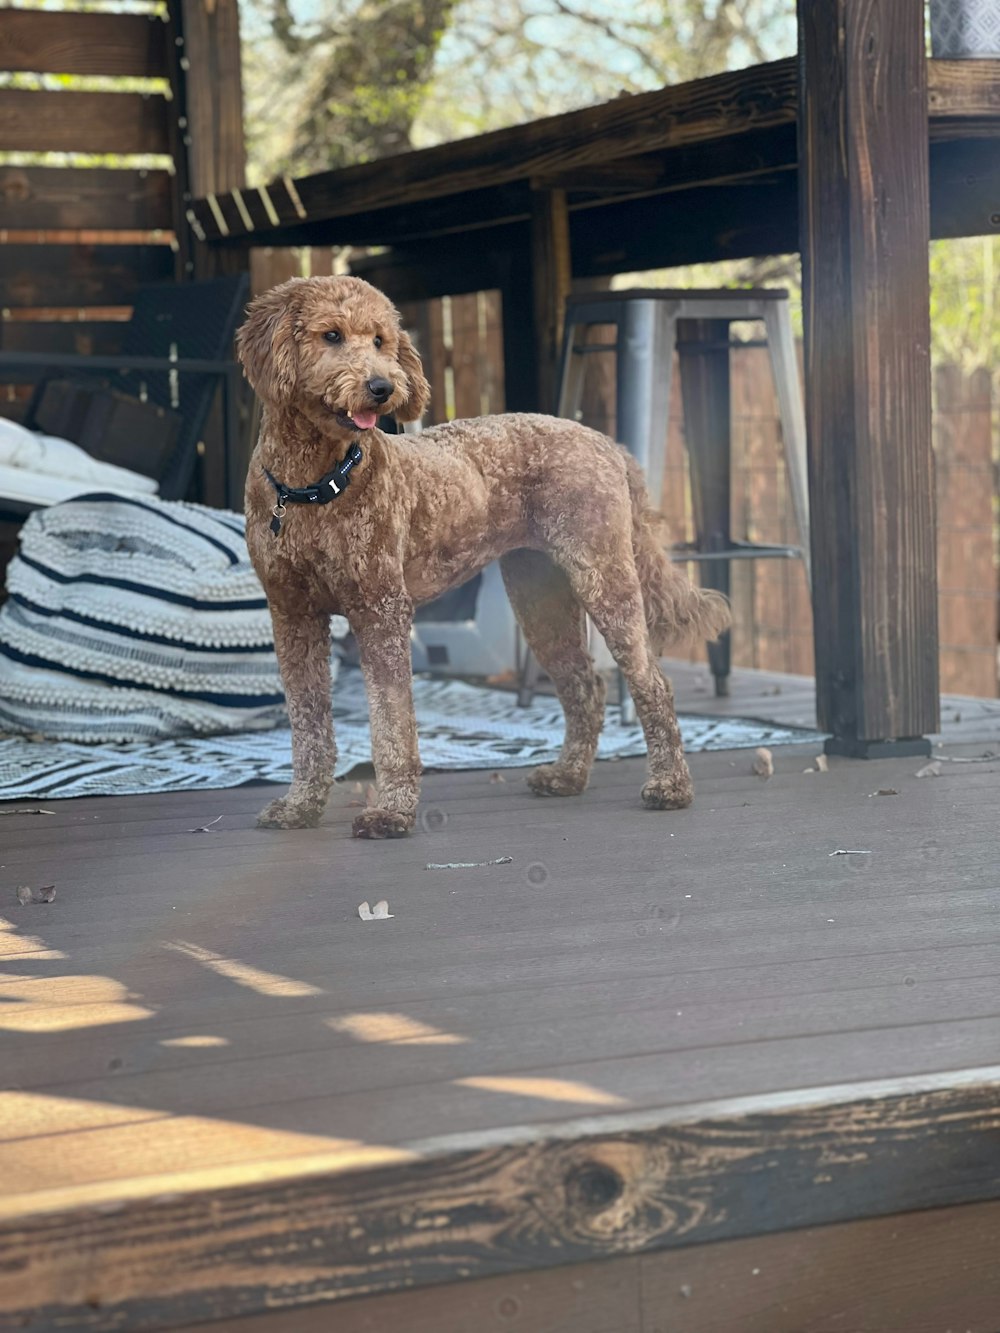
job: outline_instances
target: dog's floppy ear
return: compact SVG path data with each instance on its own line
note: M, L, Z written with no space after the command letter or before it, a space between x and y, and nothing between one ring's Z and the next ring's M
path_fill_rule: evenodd
M421 361L407 333L401 330L399 334L399 344L397 359L408 380L408 391L406 399L398 406L393 409L393 414L400 423L417 420L421 417L429 404L430 396L430 387L424 375Z
M295 335L297 314L294 292L303 279L294 279L257 296L248 307L248 318L236 334L237 351L248 381L261 399L276 406L285 406L290 402L297 380L298 353Z

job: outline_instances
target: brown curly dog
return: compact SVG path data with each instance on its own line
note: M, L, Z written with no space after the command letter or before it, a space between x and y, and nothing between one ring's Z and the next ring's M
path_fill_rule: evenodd
M259 825L286 828L316 825L332 788L335 757L329 670L331 613L345 615L357 640L369 701L378 800L354 820L354 835L366 838L400 837L414 827L421 771L411 690L410 630L413 608L460 584L496 558L524 635L555 684L567 721L559 762L534 770L528 785L539 795L574 795L586 787L604 716L604 686L586 649L585 611L602 634L628 682L647 741L649 773L641 798L650 809L685 808L693 797L669 684L656 661L669 642L691 636L714 637L729 623L728 605L716 594L699 590L671 565L664 552L638 465L611 439L572 421L539 415L512 414L448 423L414 436L388 436L376 429L377 413L392 413L401 422L420 418L430 395L421 364L392 304L377 289L354 277L294 279L253 300L237 340L246 375L264 405L263 422L246 487L247 542L268 598L292 730L294 777L290 790L260 813ZM353 454L357 465L318 488L331 503L280 494L278 488L311 488Z

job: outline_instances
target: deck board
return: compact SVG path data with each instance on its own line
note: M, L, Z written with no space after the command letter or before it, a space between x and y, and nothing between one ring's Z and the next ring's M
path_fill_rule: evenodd
M254 1190L249 1216L275 1215L289 1181L330 1182L347 1207L353 1185L380 1199L379 1175L430 1162L427 1201L440 1211L469 1171L506 1190L520 1145L554 1134L584 1148L593 1134L654 1135L677 1120L778 1115L787 1100L814 1105L846 1098L889 1108L927 1081L944 1100L918 1116L931 1165L875 1192L856 1171L827 1196L798 1198L798 1172L786 1170L789 1212L805 1225L908 1208L1000 1197L995 1124L974 1098L995 1099L1000 1031L1000 930L996 817L1000 762L964 763L991 748L994 704L956 704L979 724L947 723L940 777L917 778L921 761L831 762L829 773L811 772L812 746L780 748L770 782L753 777L747 750L692 756L698 798L689 812L644 812L638 801L642 762L603 763L582 799L544 802L529 796L520 772L428 775L422 807L438 817L405 842L366 845L349 839L353 786L348 782L320 829L281 834L252 827L266 789L51 802L52 815L0 818L0 1236L31 1261L0 1272L0 1324L45 1284L62 1295L37 1327L124 1328L162 1328L339 1294L441 1279L441 1269L398 1257L305 1281L284 1270L257 1291L243 1270L217 1274L221 1294L175 1253L183 1278L166 1283L162 1260L135 1262L102 1232L84 1244L102 1297L90 1314L71 1219L113 1206L150 1207L139 1228L152 1236L163 1198L213 1198L215 1210ZM809 690L796 680L761 682L746 674L729 701L705 697L703 710L763 711L808 722ZM774 1225L729 1202L698 1240L754 1234ZM878 1172L914 1145L913 1113L899 1111L900 1129ZM956 1169L945 1125L965 1115L973 1125ZM357 903L387 897L394 920L362 924ZM14 888L55 883L55 902L21 906ZM480 1252L451 1261L446 1277L491 1271ZM509 854L512 864L432 871L428 862L485 861ZM674 672L688 707L704 671ZM635 1245L670 1245L680 1238L662 1227ZM419 1187L407 1178L393 1187L420 1203ZM710 1190L737 1188L717 1166ZM519 1251L494 1270L537 1262ZM141 1270L149 1304L128 1284ZM866 856L830 856L840 847L870 851ZM213 833L189 831L222 814ZM566 1258L589 1255L578 1236Z

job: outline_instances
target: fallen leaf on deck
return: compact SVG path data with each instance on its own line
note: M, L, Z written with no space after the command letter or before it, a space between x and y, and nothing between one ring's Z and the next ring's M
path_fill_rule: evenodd
M881 788L870 795L874 797L899 796L898 790L893 788Z
M436 863L427 863L426 869L432 870L478 868L499 865L512 864L513 858L509 856L503 856L491 860L476 862Z
M190 832L205 832L205 833L213 831L213 826L219 823L224 816L222 815L204 825L187 830Z
M506 778L499 772L492 772L489 778L489 782L492 784L500 784L506 782Z
M941 760L934 760L927 764L915 773L916 778L927 778L940 776L942 771Z
M50 903L54 901L56 894L55 885L44 886L36 890L26 885L19 885L16 889L16 895L19 903L23 906L33 903Z
M773 776L774 770L773 756L771 751L765 747L761 747L756 750L752 768L753 773L764 780L768 779Z
M518 683L519 679L518 673L513 670L507 670L502 672L493 674L486 677L486 684L490 686L497 686L512 685Z
M393 915L388 910L388 904L386 900L380 900L372 909L367 901L361 903L358 908L358 913L361 920L366 921L392 919Z

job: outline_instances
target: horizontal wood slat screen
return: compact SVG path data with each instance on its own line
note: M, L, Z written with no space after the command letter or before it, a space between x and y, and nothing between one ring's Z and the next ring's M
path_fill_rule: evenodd
M137 77L166 77L166 22L155 16L115 13L92 13L9 9L5 11L0 26L0 69L7 71L87 75L113 75Z

